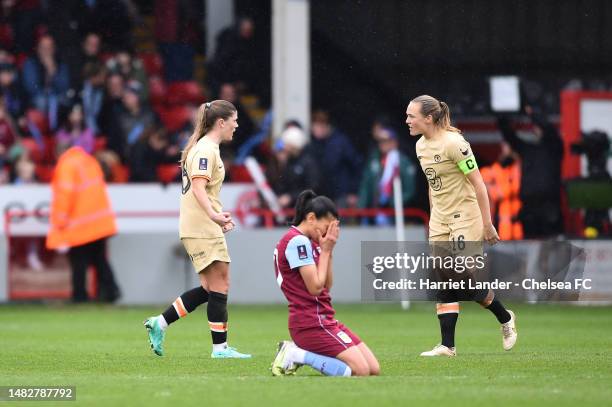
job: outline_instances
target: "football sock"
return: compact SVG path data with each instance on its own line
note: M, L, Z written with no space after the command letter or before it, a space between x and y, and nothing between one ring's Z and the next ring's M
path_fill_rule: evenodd
M296 346L293 346L289 351L288 359L292 362L300 364L305 364L306 351Z
M228 319L227 306L227 295L220 293L211 291L209 294L209 300L207 310L207 315L212 337L213 349L214 351L214 345L224 345L227 341L227 323Z
M303 364L307 365L327 376L351 376L352 372L350 367L342 361L338 359L325 356L306 351L304 351L304 360Z
M486 308L492 312L501 324L508 322L511 318L511 316L501 302L495 299Z
M454 341L455 337L455 328L459 313L459 302L453 303L437 303L437 313L439 321L441 334L441 344L449 348L453 348L455 345Z
M185 292L178 297L160 316L159 322L162 329L166 329L168 325L176 321L180 318L185 316L207 301L209 296L208 292L203 287L199 286L197 287Z

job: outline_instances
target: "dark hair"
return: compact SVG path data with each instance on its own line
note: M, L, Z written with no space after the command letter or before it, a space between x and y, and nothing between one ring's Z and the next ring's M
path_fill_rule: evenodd
M319 219L326 216L331 215L335 218L338 218L338 215L336 206L332 200L325 196L319 196L312 190L306 190L301 192L296 201L295 208L295 216L292 222L292 226L298 226L306 217L308 213L313 212L318 220Z
M328 124L330 124L330 116L328 112L322 109L317 109L312 112L311 117L311 122L315 123L318 122Z

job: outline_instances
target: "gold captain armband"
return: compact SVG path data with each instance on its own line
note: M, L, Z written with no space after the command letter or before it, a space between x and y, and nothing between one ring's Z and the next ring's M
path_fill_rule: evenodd
M471 156L459 162L458 165L459 169L466 175L479 168L477 164L474 156Z

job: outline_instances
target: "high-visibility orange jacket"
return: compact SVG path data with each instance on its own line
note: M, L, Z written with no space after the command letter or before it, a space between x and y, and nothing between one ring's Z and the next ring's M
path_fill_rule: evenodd
M489 194L493 215L497 222L498 234L502 240L519 240L523 238L523 229L518 217L522 204L519 197L520 185L520 163L516 162L504 168L497 162L490 166L483 168L481 172Z
M111 209L102 170L96 159L79 147L72 147L61 155L56 166L52 180L52 198L50 218L50 228L46 242L47 248L52 249L77 246L92 242L115 234L117 230L114 215Z

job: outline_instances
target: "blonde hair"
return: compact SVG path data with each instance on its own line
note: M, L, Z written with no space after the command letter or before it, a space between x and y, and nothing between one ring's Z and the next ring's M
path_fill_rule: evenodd
M195 126L194 131L181 154L180 163L184 163L191 148L212 129L218 119L228 120L237 110L235 106L230 102L223 100L215 100L211 102L203 103L198 109L195 121Z
M413 99L410 103L420 103L421 107L421 113L426 117L430 115L432 116L433 122L436 127L449 131L459 133L461 134L461 130L451 125L450 112L448 105L444 102L440 101L433 97L428 95L422 95Z

